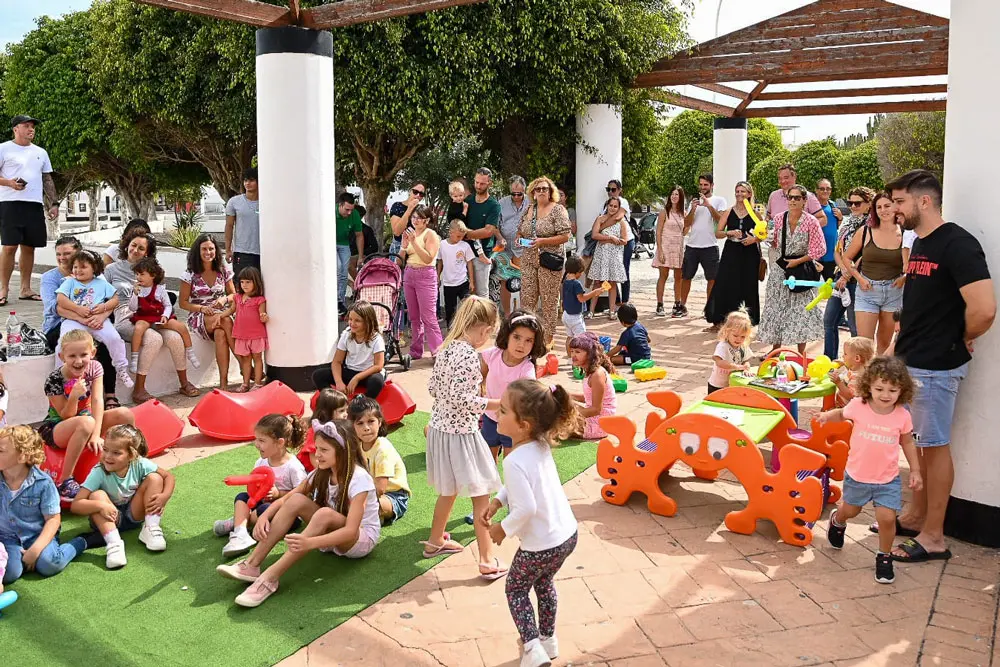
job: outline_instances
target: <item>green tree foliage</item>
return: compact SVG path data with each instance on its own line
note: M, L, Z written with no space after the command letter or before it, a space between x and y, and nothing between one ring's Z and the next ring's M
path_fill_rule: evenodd
M835 181L837 189L837 195L845 197L851 188L865 186L877 191L882 189L884 185L878 162L878 140L872 140L863 143L851 150L842 152L836 162L834 169Z
M831 137L826 139L807 142L791 153L790 160L797 170L797 183L801 184L813 191L818 180L825 178L833 181L834 192L837 192L837 186L834 175L834 167L839 154L836 143Z
M647 205L658 199L664 194L656 189L656 184L660 181L665 143L666 129L664 123L665 107L653 101L646 90L638 90L627 93L623 107L623 171L622 178L625 197L632 203Z
M449 182L463 176L471 186L476 169L485 166L495 170L496 161L491 151L484 147L480 138L467 136L448 143L440 143L414 157L396 179L395 185L396 189L408 189L411 183L417 180L423 181L427 186L427 196L424 202L435 209L446 210L450 200L448 190ZM504 185L503 179L498 176L494 179L499 191Z
M888 114L876 131L878 142L878 160L883 180L887 182L912 169L927 169L936 174L939 179L943 179L945 136L945 112L917 112Z
M787 153L778 152L757 164L749 174L749 180L754 190L756 202L766 202L769 194L779 188L777 172L780 166L789 160Z
M783 145L780 131L774 124L764 118L753 118L748 120L747 151L747 173L749 174L758 163L779 152L787 152Z

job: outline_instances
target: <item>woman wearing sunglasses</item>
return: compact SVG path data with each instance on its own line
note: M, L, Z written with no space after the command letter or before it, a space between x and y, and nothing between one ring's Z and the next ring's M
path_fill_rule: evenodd
M846 266L843 256L844 249L849 247L856 233L865 223L868 217L874 191L864 186L852 189L847 196L847 201L850 208L850 214L839 226L836 246L834 253L837 270L834 277L837 292L847 289L849 306L835 294L833 298L827 301L824 316L824 327L825 333L824 353L833 360L839 356L839 329L840 323L845 314L851 336L857 336L854 301L857 283Z
M410 219L414 210L419 206L423 204L426 197L426 186L422 181L417 181L412 184L408 198L404 201L399 201L393 204L389 212L393 238L388 251L395 254L400 254L403 233L408 229L414 229Z

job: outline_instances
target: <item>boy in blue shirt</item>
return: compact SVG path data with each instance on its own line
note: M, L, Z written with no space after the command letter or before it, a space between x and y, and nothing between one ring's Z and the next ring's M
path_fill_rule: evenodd
M566 259L564 281L562 287L562 294L563 312L562 320L567 330L566 346L567 356L571 358L569 344L573 337L586 332L586 327L583 315L584 304L597 295L604 291L603 286L586 293L580 280L584 270L582 259L572 254Z
M637 321L637 311L633 305L627 303L619 306L617 313L618 319L625 329L619 339L617 345L611 348L608 355L614 365L629 365L639 360L651 358L651 349L649 343L647 329Z

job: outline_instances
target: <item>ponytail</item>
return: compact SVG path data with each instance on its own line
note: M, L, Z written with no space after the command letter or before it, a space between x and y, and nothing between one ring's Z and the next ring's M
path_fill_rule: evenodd
M531 427L531 436L550 445L556 440L561 440L573 432L579 430L581 419L569 394L560 384L549 387L536 380L522 379L511 383L505 393L509 396L511 405L518 420L528 423Z

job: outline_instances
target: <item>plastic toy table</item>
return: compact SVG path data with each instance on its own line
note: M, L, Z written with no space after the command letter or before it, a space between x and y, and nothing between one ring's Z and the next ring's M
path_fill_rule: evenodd
M706 399L692 405L682 412L686 413L709 414L727 421L741 429L756 442L764 441L773 429L786 417L783 411L748 407L711 401Z
M837 387L829 377L825 377L819 382L811 383L807 386L794 393L789 393L749 384L756 378L757 369L753 368L753 375L745 375L740 371L736 371L730 374L729 385L736 387L746 387L756 390L783 401L786 407L790 409L797 422L797 408L792 408L791 401L803 400L819 398L823 398L823 410L833 409Z

